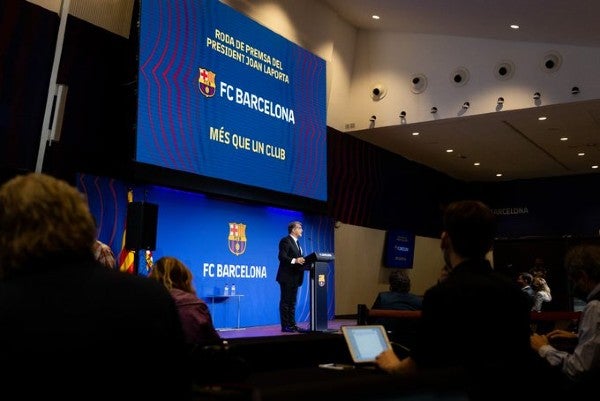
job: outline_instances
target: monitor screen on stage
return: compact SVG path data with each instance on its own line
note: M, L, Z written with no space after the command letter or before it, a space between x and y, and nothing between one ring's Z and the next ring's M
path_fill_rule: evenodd
M413 267L415 241L415 234L405 230L397 229L387 230L385 245L385 257L384 264L386 267L409 268Z
M140 163L193 174L322 201L327 201L326 91L326 66L324 60L216 0L143 0L140 7L140 40L138 82L138 110L135 160Z

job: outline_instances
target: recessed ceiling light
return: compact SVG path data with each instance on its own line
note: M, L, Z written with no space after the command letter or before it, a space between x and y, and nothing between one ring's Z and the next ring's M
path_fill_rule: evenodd
M473 162L474 166L480 166L480 162L474 162L474 164Z
M579 151L578 156L583 156L586 154L584 152L580 152Z
M568 139L568 137L561 137L560 140L563 141L567 141Z
M543 121L547 119L547 117L545 116L542 116L538 117L539 122L540 121Z
M417 132L413 132L412 134L413 136L417 136L421 133Z
M381 18L377 15L372 15L372 19L378 20Z
M510 27L511 29L515 29L515 30L520 28L520 26L516 24L511 24Z
M455 150L451 149L447 149L446 151L447 153L451 153Z
M591 168L594 169L598 169L599 166L597 165L592 165Z
M501 173L498 173L497 172L496 177L500 177L504 174Z

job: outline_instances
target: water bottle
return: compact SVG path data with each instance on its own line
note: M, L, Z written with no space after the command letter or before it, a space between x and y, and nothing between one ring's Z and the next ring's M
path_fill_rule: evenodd
M235 284L232 284L231 286L231 290L230 294L233 295L237 294L236 293L236 288Z
M229 295L229 288L228 284L225 284L224 289L224 295L227 296Z

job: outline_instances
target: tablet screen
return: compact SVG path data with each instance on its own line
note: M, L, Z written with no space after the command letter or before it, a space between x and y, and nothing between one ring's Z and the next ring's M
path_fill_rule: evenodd
M376 357L385 350L391 348L391 346L384 327L381 325L364 325L360 326L342 326L342 332L344 336L352 358L355 363L359 363L374 362Z

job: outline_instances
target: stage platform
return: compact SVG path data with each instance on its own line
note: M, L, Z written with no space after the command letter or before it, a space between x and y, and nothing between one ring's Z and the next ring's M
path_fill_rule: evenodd
M303 335L307 333L299 333L295 332L291 333L283 333L279 324L274 325L247 327L242 327L238 329L222 329L217 331L223 340L232 339L258 337L285 336L294 336ZM328 321L327 331L334 332L339 332L341 325L356 325L356 319L336 319ZM298 326L302 329L309 331L309 322L298 323Z

